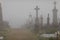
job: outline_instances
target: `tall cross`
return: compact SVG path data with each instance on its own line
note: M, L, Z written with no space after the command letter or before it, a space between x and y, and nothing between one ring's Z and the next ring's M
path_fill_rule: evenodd
M38 11L40 8L39 9L37 5L35 9L36 11L36 17L38 17Z
M35 25L35 33L39 33L39 24L38 15L38 11L39 9L37 5L35 9L36 10L36 14Z

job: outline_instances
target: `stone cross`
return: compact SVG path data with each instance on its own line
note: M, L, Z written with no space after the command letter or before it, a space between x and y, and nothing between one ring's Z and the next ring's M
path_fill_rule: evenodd
M35 33L39 33L39 24L38 15L38 11L39 9L37 5L35 9L36 10L36 14L35 23Z
M37 5L35 9L36 11L36 17L38 17L38 11L40 8L39 9Z

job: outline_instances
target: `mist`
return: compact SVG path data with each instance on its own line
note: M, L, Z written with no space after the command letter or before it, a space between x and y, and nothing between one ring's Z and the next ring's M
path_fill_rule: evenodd
M44 22L45 24L46 22L47 19L46 19L49 12L50 16L50 23L52 23L52 10L54 6L53 2L55 1L53 0L44 0L46 1L42 0L24 0L26 1L22 0L1 0L2 5L3 19L3 20L7 20L11 26L11 27L15 28L13 27L21 27L21 25L24 25L29 18L30 11L34 19L36 13L35 12L34 8L35 8L37 4L40 9L39 12L39 18L41 14L42 16L43 14ZM59 10L58 13L58 20L60 15L59 12L60 14L60 10L59 6L60 8L60 4L59 0L57 0L57 9Z

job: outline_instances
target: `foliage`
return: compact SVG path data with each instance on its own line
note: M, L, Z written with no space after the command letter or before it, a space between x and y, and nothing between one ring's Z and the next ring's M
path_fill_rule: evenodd
M50 40L55 40L52 38L52 37L48 39Z

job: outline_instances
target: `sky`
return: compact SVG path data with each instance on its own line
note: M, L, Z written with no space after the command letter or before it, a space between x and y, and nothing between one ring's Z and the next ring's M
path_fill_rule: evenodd
M43 14L44 19L44 23L46 23L46 20L48 19L46 19L49 12L50 16L50 24L52 21L52 14L53 16L52 11L54 7L54 3L53 5L54 1L55 0L0 0L2 4L2 10L3 16L3 20L8 21L11 26L14 27L19 27L25 23L26 23L27 19L28 20L30 12L32 15L34 19L35 15L35 11L34 8L35 8L37 4L40 9L39 12L39 18L41 14L42 16ZM60 0L56 0L57 4L56 7L57 5L58 13L58 20L60 17Z

